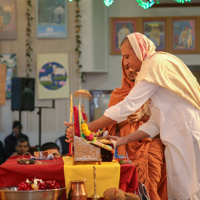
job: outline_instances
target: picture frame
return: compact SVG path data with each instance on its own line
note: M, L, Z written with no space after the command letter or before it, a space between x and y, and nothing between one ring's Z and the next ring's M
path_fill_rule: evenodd
M97 119L103 115L105 110L109 107L108 106L110 99L112 90L90 90L90 94L92 95L92 99L90 101L90 122L91 122Z
M147 17L145 18L141 18L141 27L142 33L150 39L154 43L156 47L156 51L162 51L169 52L169 44L167 41L169 33L169 18L163 17Z
M68 34L68 30L67 5L67 0L56 0L52 1L44 0L36 0L36 37L39 38L67 38Z
M0 40L12 40L17 39L17 31L16 14L16 0L0 0Z
M195 16L189 16L185 17L171 17L170 20L170 52L174 54L192 54L199 53L199 38L198 40L199 32L199 17Z
M1 59L0 63L3 64L5 64L7 69L6 78L6 85L5 89L6 93L6 99L11 99L12 92L11 89L11 85L12 79L13 77L17 77L17 55L15 54L0 54L0 61Z
M70 94L69 89L69 73L68 58L68 54L66 53L57 53L53 54L37 54L36 65L37 63L37 77L38 99L56 99L69 98Z
M120 47L121 43L126 36L127 35L134 32L138 32L139 30L139 18L131 18L125 17L122 17L118 18L110 18L110 54L113 55L121 55L121 52Z

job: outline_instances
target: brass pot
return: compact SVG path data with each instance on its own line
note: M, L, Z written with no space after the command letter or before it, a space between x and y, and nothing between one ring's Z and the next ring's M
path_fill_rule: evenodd
M70 181L71 183L70 192L69 190L68 199L71 200L87 200L87 195L84 184L84 181L78 180L74 181Z

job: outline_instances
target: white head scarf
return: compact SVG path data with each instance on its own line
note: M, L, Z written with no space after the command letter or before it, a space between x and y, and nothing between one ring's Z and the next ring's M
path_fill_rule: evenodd
M144 35L140 33L136 32L127 36L132 47L136 55L142 63L147 57L148 57L156 53L155 48L156 50L156 48L153 42L150 40Z

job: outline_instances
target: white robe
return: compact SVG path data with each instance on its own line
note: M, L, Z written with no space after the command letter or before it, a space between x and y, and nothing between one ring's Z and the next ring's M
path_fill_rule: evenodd
M185 99L171 91L143 80L136 85L125 99L119 103L107 109L104 114L107 117L111 118L119 123L127 118L127 116L135 112L149 99L149 106L152 114L148 122L140 126L139 130L141 130L145 132L152 138L160 133L160 138L165 146L165 153L167 176L167 181L168 199L200 199L194 195L200 192L200 118L200 111Z

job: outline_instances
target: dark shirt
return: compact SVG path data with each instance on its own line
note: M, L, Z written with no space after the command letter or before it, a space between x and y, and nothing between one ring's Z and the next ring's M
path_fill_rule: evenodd
M6 159L3 146L3 144L0 140L0 165L5 162Z
M13 131L11 134L6 137L4 141L5 145L4 149L6 157L7 158L9 158L10 157L12 153L16 152L15 146L17 146L18 138L14 136L14 135ZM28 140L28 136L24 135L26 134L21 133L19 137L20 138L24 137L25 138Z
M61 155L65 155L69 153L69 143L65 142L65 139L67 139L65 135L60 137L56 140L56 143L58 139L59 140L62 146L62 150Z

